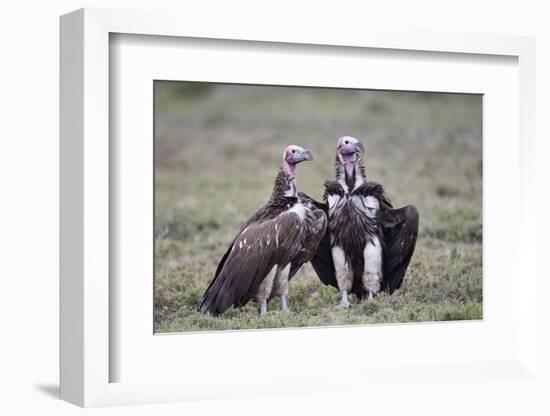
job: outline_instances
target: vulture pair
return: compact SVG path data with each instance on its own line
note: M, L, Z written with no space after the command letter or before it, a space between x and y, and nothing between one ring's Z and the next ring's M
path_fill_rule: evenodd
M203 296L199 310L214 315L220 315L230 307L240 308L254 298L258 301L260 314L266 314L268 301L274 296L280 296L282 310L287 311L288 282L305 263L309 261L322 282L338 289L341 295L340 307L349 307L348 294L352 293L361 299L366 296L371 298L382 290L387 290L390 294L400 287L414 250L418 231L418 212L412 204L399 209L393 208L381 185L367 180L362 159L364 148L358 140L348 135L338 139L335 165L337 178L325 182L324 204L296 190L296 167L299 162L313 159L311 152L299 146L291 145L284 150L282 167L277 176L271 197L241 228L219 263L214 277Z

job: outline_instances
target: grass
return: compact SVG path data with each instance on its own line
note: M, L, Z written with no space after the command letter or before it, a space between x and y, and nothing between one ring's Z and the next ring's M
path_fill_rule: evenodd
M159 332L288 327L482 319L482 173L481 97L472 95L241 86L156 82L155 140L155 330ZM332 178L336 137L349 134L362 139L365 145L367 177L383 184L396 206L412 203L417 206L421 217L417 247L402 288L393 295L382 294L371 301L359 302L353 298L351 310L341 310L336 307L340 297L335 289L321 284L309 264L291 281L289 299L290 313L279 312L278 300L271 301L267 316L259 317L254 302L239 310L230 310L218 319L197 313L198 303L221 258L242 222L268 199L284 147L289 144L299 144L312 150L316 160L298 167L298 189L321 200L324 179Z

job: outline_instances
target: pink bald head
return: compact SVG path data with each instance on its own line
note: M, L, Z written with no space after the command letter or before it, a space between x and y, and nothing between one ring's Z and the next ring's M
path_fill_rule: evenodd
M290 176L296 176L296 168L297 164L305 160L312 161L313 157L312 153L308 150L296 145L289 145L284 149L283 156L283 168L286 174Z

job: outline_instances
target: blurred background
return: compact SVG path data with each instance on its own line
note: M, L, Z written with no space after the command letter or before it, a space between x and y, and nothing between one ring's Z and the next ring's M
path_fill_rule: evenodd
M155 81L155 328L157 332L309 326L472 319L482 319L482 99L480 95L217 84ZM322 199L324 179L333 178L336 141L342 135L352 135L365 144L365 165L368 178L384 185L395 207L414 203L420 212L420 231L416 250L402 288L392 296L383 294L368 303L354 301L349 311L336 309L339 298L336 290L322 285L308 264L291 280L289 298L290 314L280 313L277 299L270 303L268 315L260 318L253 303L238 311L230 310L220 318L207 317L196 311L201 296L213 276L218 263L242 223L269 198L285 146L296 143L311 150L316 160L298 165L297 188L317 199Z

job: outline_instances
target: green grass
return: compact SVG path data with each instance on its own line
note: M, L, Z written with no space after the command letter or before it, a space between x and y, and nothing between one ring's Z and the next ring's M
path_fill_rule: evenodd
M158 332L289 327L478 319L482 319L482 184L481 97L469 95L383 92L211 85L163 82L157 84L155 124L155 328ZM284 146L298 144L311 149L315 157L314 162L301 164L298 169L298 188L318 199L322 196L324 179L333 177L334 150L337 137L347 134L361 138L365 145L367 177L383 184L396 206L412 203L419 209L421 220L417 247L402 288L392 296L383 294L371 301L360 302L352 298L351 310L337 309L339 298L336 289L322 285L308 264L290 282L289 313L279 312L278 300L272 301L267 316L259 317L254 302L239 310L230 310L219 319L196 312L201 295L212 278L218 262L243 221L268 199Z

